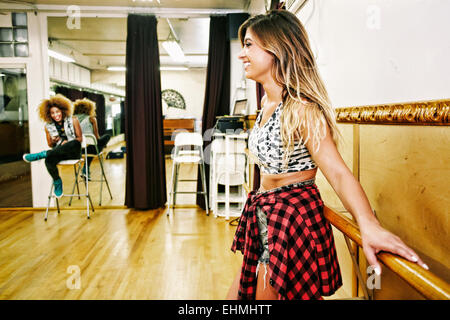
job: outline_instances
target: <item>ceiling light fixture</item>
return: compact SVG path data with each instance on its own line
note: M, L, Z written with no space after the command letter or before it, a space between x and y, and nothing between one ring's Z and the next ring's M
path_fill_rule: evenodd
M179 44L179 40L176 35L175 31L169 19L167 17L166 20L169 26L170 30L169 36L168 37L166 41L162 42L162 45L165 50L174 61L179 62L185 62L186 60L184 53L181 48Z
M172 40L170 41L164 41L162 44L165 50L174 61L179 62L185 62L186 60L185 56L181 48L177 42Z
M153 2L153 0L139 0L141 2ZM160 0L157 0L158 4L160 4ZM136 2L137 0L133 0L133 2Z
M186 67L175 67L168 66L164 67L160 67L160 71L186 71L190 69Z
M48 54L49 56L64 62L70 62L72 63L76 61L71 57L67 56L57 52L50 49L48 49Z
M124 66L110 66L106 68L108 69L106 70L111 71L126 71L126 67Z

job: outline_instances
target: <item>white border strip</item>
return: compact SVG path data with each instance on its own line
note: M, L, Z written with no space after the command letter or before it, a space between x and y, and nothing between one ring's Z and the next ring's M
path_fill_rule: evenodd
M144 7L107 6L77 6L80 10L80 17L127 17L129 13L144 14L153 14L158 17L177 18L193 18L208 17L212 15L223 15L233 13L240 13L247 12L243 9L204 9L182 8L166 8ZM4 11L15 11L19 10L43 12L48 14L48 16L68 16L67 10L70 5L53 5L41 4L37 5L29 4L24 4L0 3L0 9Z

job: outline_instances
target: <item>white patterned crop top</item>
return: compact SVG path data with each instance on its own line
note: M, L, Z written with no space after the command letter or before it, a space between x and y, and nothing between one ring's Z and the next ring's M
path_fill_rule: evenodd
M313 169L317 167L308 150L305 145L298 142L295 143L293 153L290 155L287 167L283 166L284 149L282 145L280 126L280 117L282 109L282 102L277 107L268 121L260 128L260 124L263 111L260 112L250 133L248 141L249 150L258 160L258 164L261 171L266 174L278 174L303 171Z

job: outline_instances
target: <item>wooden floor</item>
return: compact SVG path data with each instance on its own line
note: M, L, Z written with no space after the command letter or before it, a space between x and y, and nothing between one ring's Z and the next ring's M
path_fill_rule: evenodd
M223 218L214 218L212 213L208 216L200 208L177 208L171 217L167 217L165 209L144 211L124 209L102 209L97 206L99 199L94 197L95 213L91 213L91 219L87 220L85 210L64 210L58 215L55 210L50 210L48 222L44 222L44 211L0 210L0 299L202 299L224 299L236 273L240 268L242 257L241 253L233 254L230 249L236 227ZM121 197L119 190L124 183L125 159L106 162L115 201ZM180 176L184 179L196 178L197 168L191 164L181 168ZM176 204L195 205L195 195L180 194ZM166 174L168 190L171 184L172 161L166 159ZM179 185L181 190L192 188L196 183L186 182ZM346 298L339 291L332 298ZM104 207L115 203L104 201ZM61 175L72 175L68 170ZM110 178L117 173L117 179Z
M89 184L89 188L94 207L99 207L100 201L100 191L102 188L102 197L101 206L123 206L125 197L126 173L126 155L120 159L106 159L106 155L108 151L117 149L126 144L123 142L105 149L104 154L105 159L103 161L105 173L107 179L111 190L112 200L107 188L106 184L104 181L101 189L101 183L97 181L91 181ZM72 191L74 179L74 171L73 166L58 166L63 183L63 190L64 194L72 194ZM99 161L95 158L91 164L91 178L94 180L100 180L101 176L101 169ZM73 198L72 205L76 207L85 206L86 202L85 198ZM68 197L63 197L61 201L63 207L69 204L70 198ZM80 178L79 185L80 190L83 194L85 188L83 180Z
M163 210L137 211L127 210L98 210L88 221L83 211L62 210L61 214L51 213L46 223L43 218L43 212L21 211L0 213L0 299L223 299L241 262L240 254L234 254L229 250L235 229L228 221L205 215L204 211L193 209L177 209L172 217L167 217ZM76 290L75 271L79 270L81 288Z
M0 299L223 299L242 261L241 254L233 254L230 249L236 227L224 219L206 215L200 208L177 208L173 216L167 217L164 210L137 211L126 209L99 209L97 194L93 199L96 210L88 221L85 210L64 210L58 215L55 210L50 210L48 222L44 221L44 211L30 211L4 210L0 212ZM120 190L125 184L125 159L104 161L115 200L110 201L104 188L103 206L123 205L124 194ZM186 165L179 171L182 179L191 179L197 176L196 166ZM179 194L176 204L195 204L195 195ZM166 159L166 175L169 190L171 184L172 161ZM65 168L60 171L64 179L70 179L73 174L72 168ZM196 183L187 182L179 184L181 190L192 188ZM79 269L81 287L77 290L75 279ZM75 200L74 206L85 206L85 200ZM91 182L90 187L94 195L98 188ZM93 161L93 172L99 164ZM65 199L62 206L69 200Z

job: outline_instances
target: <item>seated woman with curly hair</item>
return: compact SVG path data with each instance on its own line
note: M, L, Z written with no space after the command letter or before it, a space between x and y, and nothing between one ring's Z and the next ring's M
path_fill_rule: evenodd
M24 154L23 159L27 162L31 162L44 159L47 170L53 179L54 189L54 193L56 197L60 198L63 193L62 181L57 168L57 164L62 160L77 159L81 158L81 149L82 133L79 121L76 117L72 117L72 102L61 94L57 94L49 99L44 99L38 107L39 115L42 120L46 122L45 130L48 146L52 148L51 150L46 150L36 153Z
M82 131L82 134L90 134L95 136L97 140L97 144L98 152L101 152L110 140L110 135L106 134L99 136L97 120L96 119L96 103L86 98L83 99L79 99L74 102L74 114L78 119L80 123ZM92 154L98 154L94 145L89 145L87 148L87 153ZM88 167L87 178L90 179L90 165L94 157L88 157ZM82 175L86 178L86 166L84 166L82 170Z

